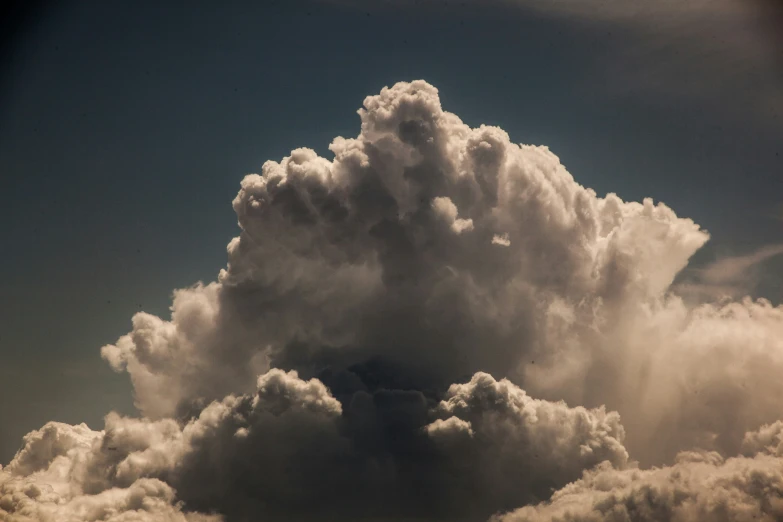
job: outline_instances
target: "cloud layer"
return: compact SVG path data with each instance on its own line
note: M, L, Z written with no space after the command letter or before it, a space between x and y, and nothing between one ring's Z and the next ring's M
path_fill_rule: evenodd
M15 459L0 471L0 520L190 520L484 520L498 512L519 520L653 520L656 512L630 506L641 496L679 521L705 512L712 518L731 497L740 511L753 500L759 514L776 515L774 465L780 465L779 426L783 363L783 309L763 300L686 302L671 285L710 235L660 202L625 202L613 194L602 197L577 183L548 148L514 144L499 127L470 128L441 107L437 89L423 81L398 84L364 100L359 136L333 140L331 161L303 148L245 178L233 203L241 233L228 246L228 265L214 282L175 291L169 320L140 312L133 317L132 331L100 352L114 369L130 375L141 419L107 415L104 431L53 423L28 435ZM706 491L694 481L709 472L726 480ZM748 486L733 481L741 473L764 477ZM742 265L713 270L739 279ZM649 488L675 503L665 509Z

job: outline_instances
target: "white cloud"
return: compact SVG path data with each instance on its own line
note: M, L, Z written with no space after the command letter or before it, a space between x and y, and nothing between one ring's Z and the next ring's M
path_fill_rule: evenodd
M136 422L135 437L125 438L125 447L115 448L119 441L109 441L108 432L94 432L84 425L72 426L60 423L50 423L25 437L24 446L8 466L0 470L0 521L16 522L220 522L222 517L183 512L172 487L159 479L135 477L129 481L121 466L149 460L150 447L155 443L157 425ZM111 460L113 452L122 451L125 455L134 450L140 453L126 457L119 465ZM107 428L120 420L114 416L107 419Z
M102 352L114 367L130 372L140 410L153 417L172 415L231 393L251 390L255 376L272 365L312 370L313 356L336 366L379 356L406 365L425 367L443 385L480 367L500 377L517 374L529 354L553 345L545 341L546 304L559 298L591 315L625 300L660 299L689 258L709 237L690 220L679 218L663 204L624 202L614 195L601 198L578 184L546 147L516 146L501 129L483 126L473 130L442 109L435 88L421 81L396 86L364 101L361 136L351 140L339 138L332 144L335 160L320 159L312 150L298 149L280 163L266 162L262 175L247 175L233 204L243 233L229 245L229 265L217 282L177 292L170 322L140 313L134 319L134 331ZM488 248L498 229L503 230L510 245L504 250Z
M779 457L783 457L783 421L778 421L772 424L766 425L755 431L746 433L742 445L742 454L749 457L759 454L767 454Z
M501 129L483 126L473 130L441 108L436 89L422 81L397 85L365 100L361 134L355 139L337 138L332 145L334 160L319 158L313 151L299 148L281 162L266 162L261 175L247 175L233 204L243 233L229 245L229 265L217 282L177 292L170 322L141 314L134 319L134 331L102 352L115 366L131 373L140 410L154 418L188 412L231 393L247 393L270 364L314 375L325 367L342 368L376 358L399 366L412 387L444 389L450 382L479 370L511 379L544 398L617 410L628 422L628 445L644 463L663 462L695 444L734 452L744 432L778 416L769 398L781 392L776 380L764 376L780 369L780 309L751 301L693 309L672 293L672 282L709 235L659 202L624 202L612 193L603 198L578 184L547 148L513 144ZM648 438L666 422L678 426L653 446ZM473 223L471 233L454 234L453 223L460 217ZM510 244L501 250L490 245L500 229ZM702 387L699 401L690 401L696 381ZM745 383L759 371L753 390ZM725 400L722 409L711 404L721 397Z
M132 331L100 352L115 370L129 373L142 419L107 416L104 432L52 423L26 437L24 448L2 472L0 515L8 517L86 517L94 506L109 519L189 520L217 511L229 522L250 519L352 520L477 519L544 499L596 465L603 466L554 496L552 506L534 506L513 516L550 516L566 504L588 505L601 483L617 490L609 507L661 480L679 480L678 472L733 477L740 470L760 474L776 458L783 381L783 308L762 300L686 303L673 283L709 235L662 203L626 201L582 187L546 147L514 144L499 127L471 128L441 107L437 89L423 81L398 84L364 100L359 136L333 140L331 161L303 148L245 178L233 205L242 233L228 244L228 265L215 282L175 291L170 319L140 313L133 317ZM711 281L731 282L759 256L710 268ZM705 456L673 464L676 455L697 448ZM742 486L735 490L743 506L758 492ZM695 507L713 513L696 490ZM745 460L724 459L742 452Z
M550 502L524 507L511 513L494 517L492 522L546 522L562 521L581 522L627 520L637 522L657 522L663 520L694 522L707 520L724 521L779 520L783 515L783 468L779 457L762 450L747 457L724 458L717 453L699 452L686 452L679 455L675 465L647 470L634 469L616 470L607 463L585 473L583 478L554 493ZM747 438L755 439L759 434L749 433Z
M495 234L492 239L492 244L498 245L506 247L510 246L511 243L509 237L508 239L508 234L503 234L501 235Z
M434 211L449 224L454 233L459 234L465 231L469 231L473 230L473 223L472 219L458 219L458 209L448 197L437 197L433 199L432 206Z

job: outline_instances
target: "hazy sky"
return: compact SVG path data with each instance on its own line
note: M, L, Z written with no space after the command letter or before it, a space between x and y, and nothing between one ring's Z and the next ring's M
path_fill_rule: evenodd
M3 274L0 321L0 464L11 460L24 434L53 420L101 429L107 411L135 414L129 377L111 371L99 349L129 331L132 314L142 310L167 319L173 289L215 280L226 263L226 245L239 231L232 203L243 177L303 146L332 159L328 146L335 136L355 137L362 122L356 113L366 97L400 81L424 80L438 88L441 105L473 128L485 123L503 128L514 143L548 146L580 183L603 197L612 191L626 201L659 200L710 232L710 242L692 258L691 269L710 264L706 272L686 271L687 288L717 287L782 301L783 218L783 47L775 32L781 9L773 3L720 0L689 3L687 10L674 1L648 2L650 9L629 9L625 2L507 0L502 2L445 1L295 1L267 2L137 2L60 1L11 19L17 30L3 40L0 86L0 264Z

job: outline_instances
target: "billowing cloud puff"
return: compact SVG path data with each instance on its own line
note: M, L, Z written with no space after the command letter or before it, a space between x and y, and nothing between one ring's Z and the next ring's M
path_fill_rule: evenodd
M60 495L48 487L48 483L39 484L34 480L17 480L0 477L0 520L12 522L209 522L218 522L221 517L181 512L179 504L173 503L174 495L172 488L162 481L154 479L142 479L127 488L115 488L90 496L81 495L72 497Z
M170 322L141 313L134 318L134 331L102 351L115 368L127 370L133 379L139 409L151 418L179 414L232 392L251 390L255 376L273 365L315 375L325 367L345 367L375 358L407 367L416 387L441 387L481 369L499 377L519 377L530 356L554 358L567 341L550 327L553 307L575 317L567 329L575 335L597 328L630 300L636 306L660 298L690 257L708 238L692 221L679 218L664 205L625 203L613 194L599 199L592 190L580 186L547 148L515 145L501 129L483 126L474 130L441 108L436 89L423 81L399 84L365 100L359 138L337 139L331 144L334 160L321 159L310 149L298 149L281 162L266 162L260 175L247 175L233 204L243 233L229 244L229 264L215 283L177 292Z
M25 516L43 520L163 520L202 521L223 520L216 515L198 514L218 511L230 521L262 518L266 520L397 520L416 515L436 519L465 520L482 519L501 507L547 498L549 488L562 486L605 458L622 468L627 460L617 415L530 399L523 391L507 381L498 383L486 374L476 374L469 384L451 386L449 399L430 409L420 392L391 391L355 394L347 412L320 381L299 379L296 373L274 369L259 377L255 394L226 397L207 406L197 417L182 425L170 419L154 421L107 415L105 431L97 432L81 427L52 423L26 437L24 447L3 472L1 508L14 520L25 520ZM470 439L448 441L450 431L467 424ZM458 501L450 497L458 490L469 494ZM454 449L473 459L467 466ZM476 425L475 440L469 425Z
M582 471L605 461L621 469L627 465L628 455L622 444L624 431L616 412L607 413L603 408L588 410L580 407L570 408L563 402L556 403L532 399L522 390L506 380L497 381L486 373L476 373L468 384L453 384L436 410L441 417L426 427L428 433L449 456L448 466L453 468L453 477L464 475L472 492L481 488L492 492L493 502L497 509L514 507L513 502L524 491L532 498L547 498L552 488L576 479Z
M331 146L334 160L323 159L308 149L298 149L280 162L266 162L260 175L247 175L233 204L243 233L229 244L229 263L217 282L176 292L170 321L138 313L131 333L102 351L112 365L131 374L140 411L153 418L187 415L228 394L251 392L256 376L272 367L295 369L308 378L375 360L398 368L375 386L416 388L441 390L479 370L510 379L538 397L618 410L626 420L629 447L643 462L661 463L695 444L736 453L743 433L780 416L769 402L782 391L773 373L783 369L779 334L783 318L780 309L752 301L691 307L671 292L672 281L709 236L689 219L680 218L664 204L624 202L612 194L602 198L577 183L547 148L513 144L500 128L482 126L474 130L441 108L436 89L425 82L401 83L365 100L361 134L355 139L336 138ZM664 425L676 425L667 441L652 447L647 439ZM755 389L743 388L743 380L757 368L765 372ZM703 393L697 397L690 383L699 374ZM718 399L728 404L718 410L709 404Z
M766 425L756 431L750 432L745 435L742 445L742 453L746 456L751 456L764 453L779 457L783 457L783 421L778 421L770 425Z
M493 522L576 522L623 521L646 522L670 521L683 522L720 521L774 521L783 519L783 465L779 457L761 448L759 452L751 456L725 459L715 452L685 452L680 454L672 466L647 470L632 469L618 470L605 463L585 473L581 479L554 493L550 502L534 506L527 506L508 514L493 517ZM760 432L747 434L747 439L754 442L769 437L774 430L780 442L780 426L766 426Z
M221 522L220 516L183 512L172 487L158 478L139 478L129 481L118 478L114 472L96 466L101 460L106 438L105 433L92 431L86 425L72 426L59 423L49 423L41 429L26 435L23 447L7 467L0 469L0 521L11 522ZM155 429L145 428L135 430L141 439L155 438ZM107 426L118 418L112 415L107 422ZM146 446L150 440L145 440L141 445ZM116 485L127 481L125 486Z
M0 515L15 521L35 520L50 521L157 521L218 522L223 517L182 512L172 484L186 484L191 498L198 488L206 488L211 496L218 493L222 474L229 473L228 481L242 479L241 461L247 461L250 447L266 448L264 460L250 461L251 471L266 476L275 487L268 497L283 493L286 486L274 472L273 464L299 470L296 479L303 479L304 471L313 471L321 448L310 444L328 444L328 435L338 438L335 420L341 415L341 406L319 381L300 381L295 374L272 370L258 379L256 394L238 397L230 396L205 408L197 418L182 426L170 419L155 421L107 415L105 431L96 432L83 425L73 426L53 422L26 436L24 446L9 465L0 472ZM306 467L294 466L296 458L306 461Z
M241 233L228 244L228 265L213 282L175 291L170 319L139 312L133 318L131 332L100 352L114 369L130 375L141 419L107 415L104 431L52 423L26 437L22 450L2 472L0 516L63 520L89 516L96 520L369 520L479 520L529 504L509 517L568 520L564 505L592 520L646 520L642 500L657 503L657 493L676 499L670 514L687 518L698 512L720 518L719 505L759 503L758 513L775 514L776 504L763 504L760 491L775 491L774 475L764 475L762 490L731 482L741 472L753 475L780 463L780 398L783 394L783 307L750 298L712 302L709 293L683 296L673 282L709 235L662 203L630 202L580 186L548 148L516 144L497 127L471 128L441 107L437 89L424 81L398 84L364 100L359 136L333 140L330 160L304 148L245 177L233 203ZM737 282L745 262L710 271ZM726 478L702 493L695 481L710 473Z

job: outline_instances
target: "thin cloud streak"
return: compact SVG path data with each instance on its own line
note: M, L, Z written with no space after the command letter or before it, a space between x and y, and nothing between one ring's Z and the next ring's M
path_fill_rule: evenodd
M677 292L684 296L697 299L715 300L740 297L753 292L756 288L762 266L765 262L776 257L783 255L783 244L778 245L768 245L746 255L723 257L702 268L687 269L690 279L676 285Z

